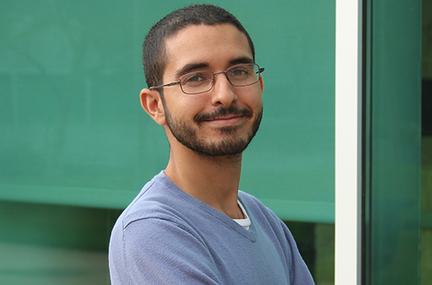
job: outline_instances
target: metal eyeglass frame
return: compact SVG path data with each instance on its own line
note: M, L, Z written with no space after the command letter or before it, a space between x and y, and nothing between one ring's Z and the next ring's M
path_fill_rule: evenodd
M215 82L215 75L223 73L230 84L234 87L244 87L252 85L259 81L259 77L260 75L264 70L264 68L259 66L258 64L253 63L253 65L258 68L257 69L256 75L257 73L259 75L256 81L253 82L245 85L237 85L233 84L227 75L227 72L236 67L240 65L248 65L246 64L240 64L232 66L228 68L224 71L216 72L212 73L212 82L208 90L197 92L195 93L185 92L181 83L181 79L177 81L169 83L156 86L153 86L149 87L149 90L154 90L159 89L165 87L174 86L178 84L184 94L193 95L209 92L214 86Z

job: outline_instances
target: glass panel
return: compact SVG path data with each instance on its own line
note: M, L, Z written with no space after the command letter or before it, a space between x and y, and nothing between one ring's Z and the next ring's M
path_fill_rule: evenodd
M66 285L85 284L109 284L107 256L108 239L113 222L119 213L111 210L25 203L0 202L0 264L0 284L8 284L12 285L19 284L51 285L62 284Z
M109 284L107 256L107 244L112 225L121 211L115 210L22 203L0 202L0 228L9 230L0 232L0 284L34 284L49 285L60 284L64 285L87 284ZM291 222L286 222L297 242L299 249L317 284L322 285L334 284L334 224Z
M421 134L420 110L421 102L420 46L421 40L421 1L398 0L396 1L367 1L366 32L366 96L365 177L364 262L364 276L365 284L381 285L408 284L420 284L420 246Z
M422 189L421 200L422 210L421 245L420 249L421 255L421 285L429 285L432 279L432 0L423 0L422 13Z
M288 221L286 223L294 236L301 254L312 274L317 285L329 285L334 284L334 263L335 265L334 245L335 239L334 224L318 223L314 223L292 222Z

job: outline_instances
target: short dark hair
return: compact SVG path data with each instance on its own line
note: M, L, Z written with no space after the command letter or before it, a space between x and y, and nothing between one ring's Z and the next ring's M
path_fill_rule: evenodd
M163 73L165 69L166 61L165 40L179 31L189 26L202 24L207 25L228 24L232 24L240 31L246 35L249 44L252 52L253 59L255 59L255 52L253 43L248 33L236 17L224 9L213 5L205 4L198 4L185 7L174 11L167 15L156 23L150 30L145 38L143 45L143 61L145 77L148 86L156 86L162 84Z

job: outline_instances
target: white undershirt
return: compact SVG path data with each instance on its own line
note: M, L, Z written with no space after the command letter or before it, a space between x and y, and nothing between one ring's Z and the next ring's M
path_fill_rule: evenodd
M246 218L242 219L232 219L245 229L248 230L249 230L251 223L251 222L241 202L238 199L238 204L242 212L244 217Z

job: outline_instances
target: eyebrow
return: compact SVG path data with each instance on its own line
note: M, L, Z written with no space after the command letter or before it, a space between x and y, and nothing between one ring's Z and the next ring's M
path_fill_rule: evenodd
M193 63L187 64L178 70L175 74L176 78L179 78L184 75L195 70L199 69L208 68L209 64L205 62L199 62L197 63ZM254 63L254 61L252 58L244 56L245 57L240 57L230 60L229 63L230 66L238 64L249 63Z
M248 57L238 57L240 58L236 58L232 60L230 60L229 64L232 65L241 64L245 64L254 63L254 60L252 58Z
M192 71L209 67L210 66L206 63L202 62L203 63L193 63L187 64L177 71L176 72L176 78L178 78Z

